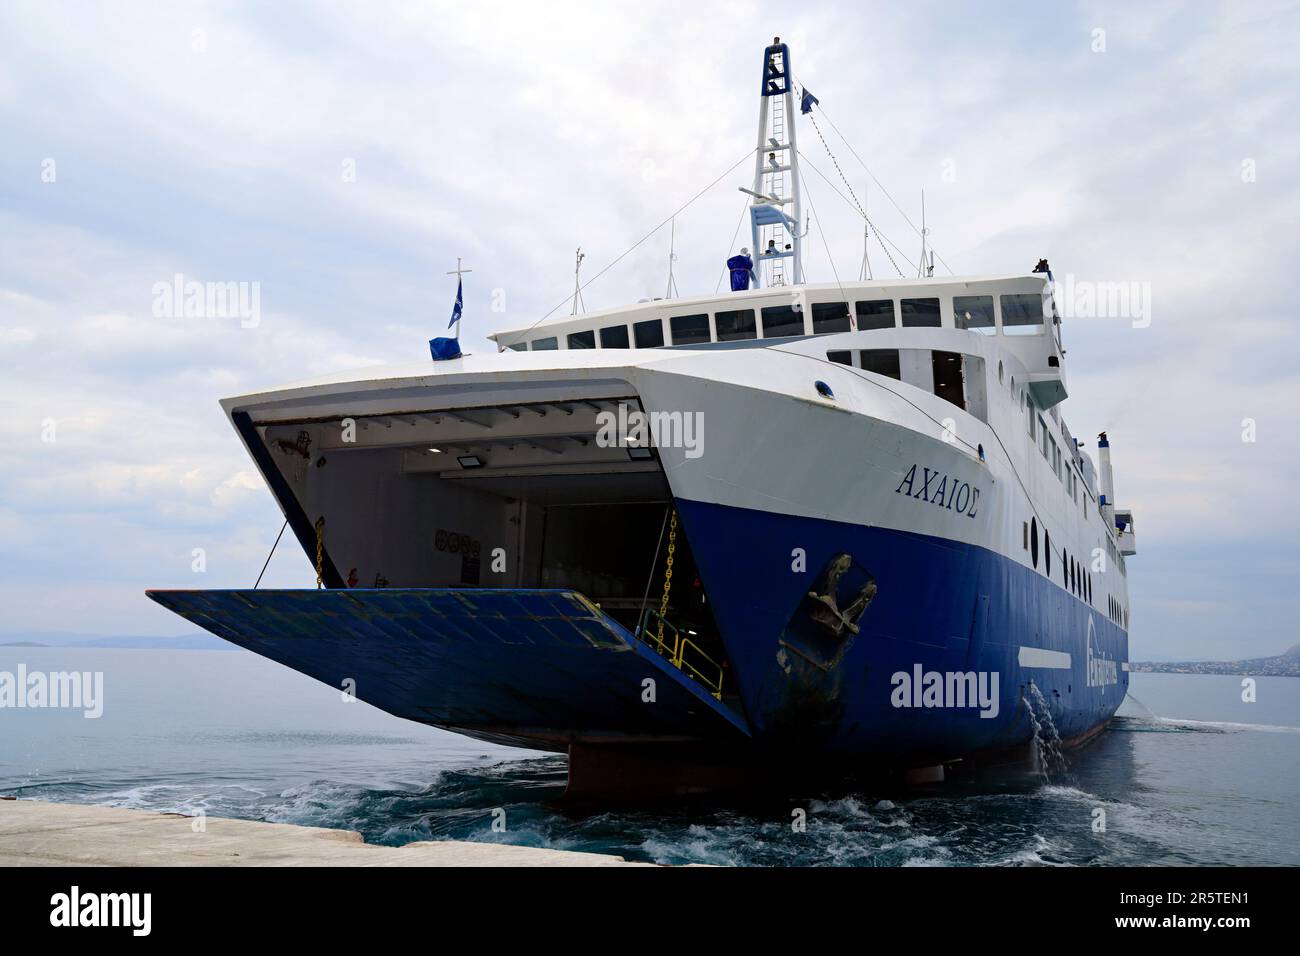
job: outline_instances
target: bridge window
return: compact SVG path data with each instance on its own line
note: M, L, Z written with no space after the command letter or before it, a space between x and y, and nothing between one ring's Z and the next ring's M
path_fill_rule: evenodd
M625 349L629 348L629 340L628 329L626 325L617 325L600 329L600 344L602 348L610 348Z
M858 330L895 328L894 305L893 300L873 300L869 301L856 301L855 308L857 319Z
M533 351L545 350L554 350L558 349L558 342L556 337L549 337L540 339L532 340L531 347Z
M528 347L526 342L517 342L508 346L508 349L518 351L527 351Z
M992 295L984 296L959 296L953 298L953 306L956 328L979 331L984 334L995 334L994 304Z
M936 396L949 402L960 408L965 409L964 382L962 372L962 356L958 353L935 350L932 354L933 380L933 391Z
M1042 295L1038 293L1006 294L1000 296L1003 328L1004 333L1010 335L1024 335L1041 334L1043 325Z
M679 345L705 343L711 341L708 317L707 313L672 317L670 321L673 345Z
M851 331L848 306L846 302L834 302L832 303L816 303L812 304L813 330L814 334L825 334Z
M757 333L754 310L750 309L741 310L721 311L716 313L715 317L718 333L718 341L728 341L752 339L757 338Z
M828 360L836 363L851 366L852 362L851 352L846 350L828 351L827 356Z
M940 310L940 300L936 298L917 298L900 300L900 310L903 327L941 327Z
M870 349L859 351L860 363L863 370L901 381L900 357L898 349Z
M567 339L568 349L595 349L595 330L587 330L568 334Z
M634 339L636 348L655 348L664 346L664 337L662 320L657 319L639 321L634 324Z
M763 338L770 338L786 336L799 336L804 334L803 315L801 311L796 311L792 305L761 308ZM721 323L719 323L719 335L721 339Z

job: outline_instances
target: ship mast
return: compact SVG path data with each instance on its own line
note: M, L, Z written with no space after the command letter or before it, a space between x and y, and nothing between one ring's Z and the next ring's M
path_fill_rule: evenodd
M766 275L766 285L798 284L802 279L801 244L798 226L801 214L793 77L788 47L777 36L764 52L753 189L741 189L753 197L750 209L754 259L761 286Z

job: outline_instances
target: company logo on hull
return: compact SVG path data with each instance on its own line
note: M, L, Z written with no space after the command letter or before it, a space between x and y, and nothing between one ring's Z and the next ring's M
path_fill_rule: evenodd
M913 463L913 465L894 492L975 518L977 513L981 490L972 484ZM918 466L922 472L918 476Z
M1102 687L1119 684L1117 662L1100 654L1094 657L1093 648L1093 642L1095 635L1095 627L1093 619L1089 614L1086 654L1086 681L1088 687Z

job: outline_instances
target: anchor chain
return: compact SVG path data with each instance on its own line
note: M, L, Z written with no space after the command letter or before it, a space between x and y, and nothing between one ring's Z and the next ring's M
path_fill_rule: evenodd
M659 610L658 630L657 635L660 648L664 647L664 623L669 601L673 573L673 569L678 520L675 508L671 516L667 555L662 596ZM674 650L674 664L679 663L675 656L680 652Z
M323 544L325 520L322 515L315 524L316 538L316 558L315 562L316 578L316 585L317 589L323 588Z

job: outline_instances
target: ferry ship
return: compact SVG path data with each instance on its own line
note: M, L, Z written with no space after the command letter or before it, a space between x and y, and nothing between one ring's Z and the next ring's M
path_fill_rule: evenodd
M765 48L749 217L754 255L732 258L733 290L709 296L664 298L494 332L495 354L434 353L434 362L338 374L223 400L222 405L316 571L315 590L150 590L149 597L215 634L404 718L500 744L568 754L572 794L693 792L826 766L933 781L956 763L1030 752L1045 736L1073 746L1104 730L1129 685L1127 559L1136 552L1133 513L1115 508L1109 444L1101 434L1097 467L1062 417L1068 391L1061 322L1046 261L1024 274L935 278L922 260L920 277L803 282L798 120L817 100L797 90L787 44Z

